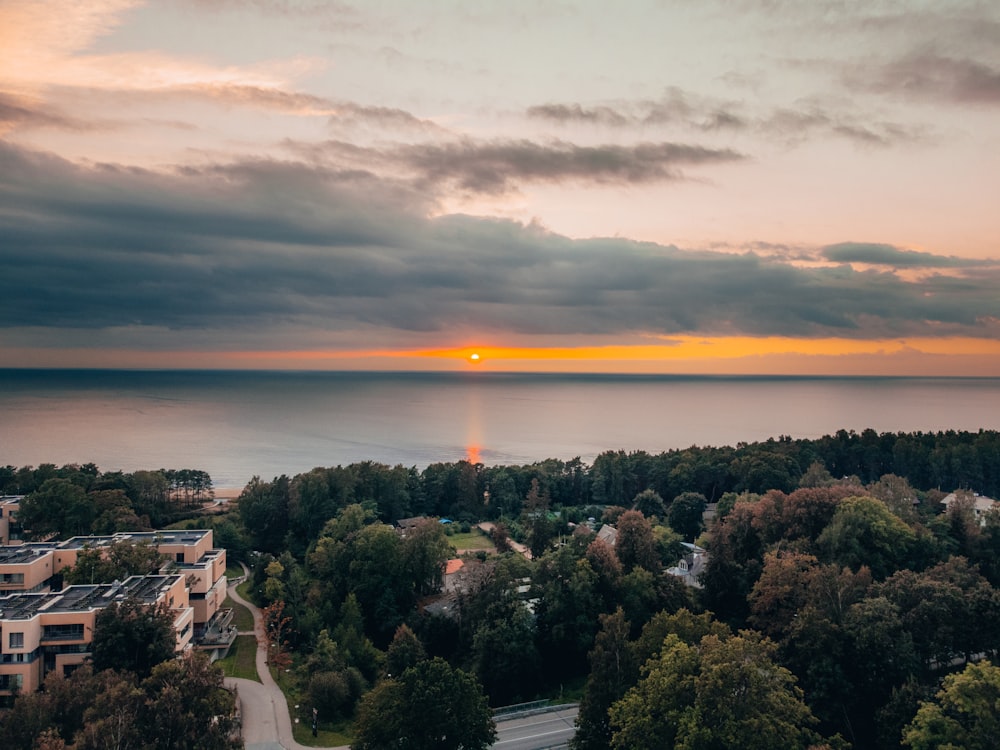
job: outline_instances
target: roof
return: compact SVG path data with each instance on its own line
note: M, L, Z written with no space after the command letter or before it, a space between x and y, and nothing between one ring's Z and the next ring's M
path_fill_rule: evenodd
M617 532L616 528L607 524L603 524L597 534L597 538L603 541L613 547L616 543L617 537Z
M997 506L997 501L991 498L977 494L963 493L966 497L971 496L974 500L973 506L975 513L979 514L987 512ZM947 508L962 496L956 492L952 492L941 501Z
M464 566L464 562L460 559L456 558L455 559L451 559L446 562L445 571L445 575L451 575L459 571Z
M161 595L173 585L180 576L172 575L152 575L148 576L132 576L124 581L107 584L70 586L60 592L39 594L14 594L0 598L0 620L29 619L41 612L80 612L103 608L114 602L133 597L146 604L155 603Z

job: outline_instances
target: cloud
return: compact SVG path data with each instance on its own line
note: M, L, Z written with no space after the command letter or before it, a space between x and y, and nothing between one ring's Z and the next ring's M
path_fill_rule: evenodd
M464 139L446 144L423 144L400 147L394 151L398 159L418 171L428 183L452 182L462 189L485 193L501 193L511 190L519 182L558 182L570 180L603 184L637 184L683 178L682 166L739 161L746 157L730 149L714 149L678 143L642 143L627 146L613 145L585 146L559 141L544 144L526 140L497 140L484 142Z
M584 124L617 128L642 128L653 125L671 125L702 132L758 133L766 137L792 143L819 137L844 138L858 145L887 147L924 138L924 129L849 112L843 103L826 105L816 101L799 101L787 106L756 108L743 103L698 96L671 86L661 99L611 103L589 106L578 103L550 103L529 107L525 112L529 118L545 120L559 125Z
M903 249L888 244L844 242L822 248L819 255L828 261L843 263L856 263L887 266L895 268L944 268L983 265L983 262L954 257L943 256Z
M944 101L957 104L986 105L1000 105L1000 67L979 60L957 57L944 56L929 52L923 52L910 55L874 68L869 66L851 71L846 78L848 84L854 88L887 93L893 93L908 97Z
M951 278L934 275L910 283L891 273L857 272L846 266L807 269L750 253L685 252L675 247L613 238L574 240L532 225L463 216L427 218L427 197L409 186L356 170L337 170L290 162L249 160L167 173L111 166L82 167L55 157L0 144L0 190L6 198L0 216L0 324L7 330L31 328L79 345L79 330L146 330L154 343L158 331L188 331L200 341L215 337L220 346L292 330L312 330L317 337L348 331L388 331L401 344L414 332L445 336L456 331L499 332L540 336L658 334L674 333L870 337L953 334L996 337L995 321L1000 318L1000 270L988 263ZM828 256L912 261L904 250L860 244L825 249ZM933 267L935 255L917 254L924 265ZM260 341L260 347L280 346L281 338Z
M99 129L100 125L66 115L55 108L46 106L26 97L17 96L0 91L0 134L7 130L15 128L49 128L70 131L86 131Z
M741 129L747 125L738 103L700 96L676 87L668 87L660 99L648 99L633 101L620 101L594 105L584 105L580 103L548 103L529 107L525 112L529 118L546 120L561 124L582 123L618 127L640 127L652 125L679 124L702 130L712 130L725 127Z

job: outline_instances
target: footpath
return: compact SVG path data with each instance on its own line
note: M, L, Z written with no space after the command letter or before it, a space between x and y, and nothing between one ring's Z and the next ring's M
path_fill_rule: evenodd
M237 689L241 705L242 733L246 750L313 750L308 746L300 745L293 739L292 721L284 694L272 677L267 664L267 645L263 616L259 608L240 597L233 582L228 588L229 597L246 607L253 614L254 630L257 646L255 661L260 683L248 679L226 678L226 685ZM346 745L333 750L350 750ZM249 574L247 567L243 566L245 575Z

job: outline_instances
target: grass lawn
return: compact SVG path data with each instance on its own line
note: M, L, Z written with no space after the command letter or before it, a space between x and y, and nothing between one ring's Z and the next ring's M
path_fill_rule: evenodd
M223 603L222 607L228 607L233 609L233 625L240 631L248 631L252 632L254 629L254 624L253 617L249 609L227 596Z
M255 661L257 646L256 638L251 635L238 635L231 648L228 655L217 662L222 668L226 676L253 680L261 682L255 666Z
M473 551L480 550L495 551L495 546L490 538L477 528L465 533L457 533L447 537L448 542L459 551Z
M242 567L238 564L228 562L227 564L226 575L227 579L232 580L240 577L243 575L243 571Z

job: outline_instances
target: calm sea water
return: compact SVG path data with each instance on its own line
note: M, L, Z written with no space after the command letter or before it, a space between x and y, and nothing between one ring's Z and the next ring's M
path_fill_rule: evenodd
M660 451L697 445L732 445L775 437L815 438L839 430L916 431L1000 429L1000 379L640 377L467 374L50 371L0 370L0 464L27 465L95 462L104 471L191 467L209 472L217 487L242 487L254 474L265 478L365 460L422 467L430 463L468 458L490 464L519 464L550 458L591 460L606 449Z

